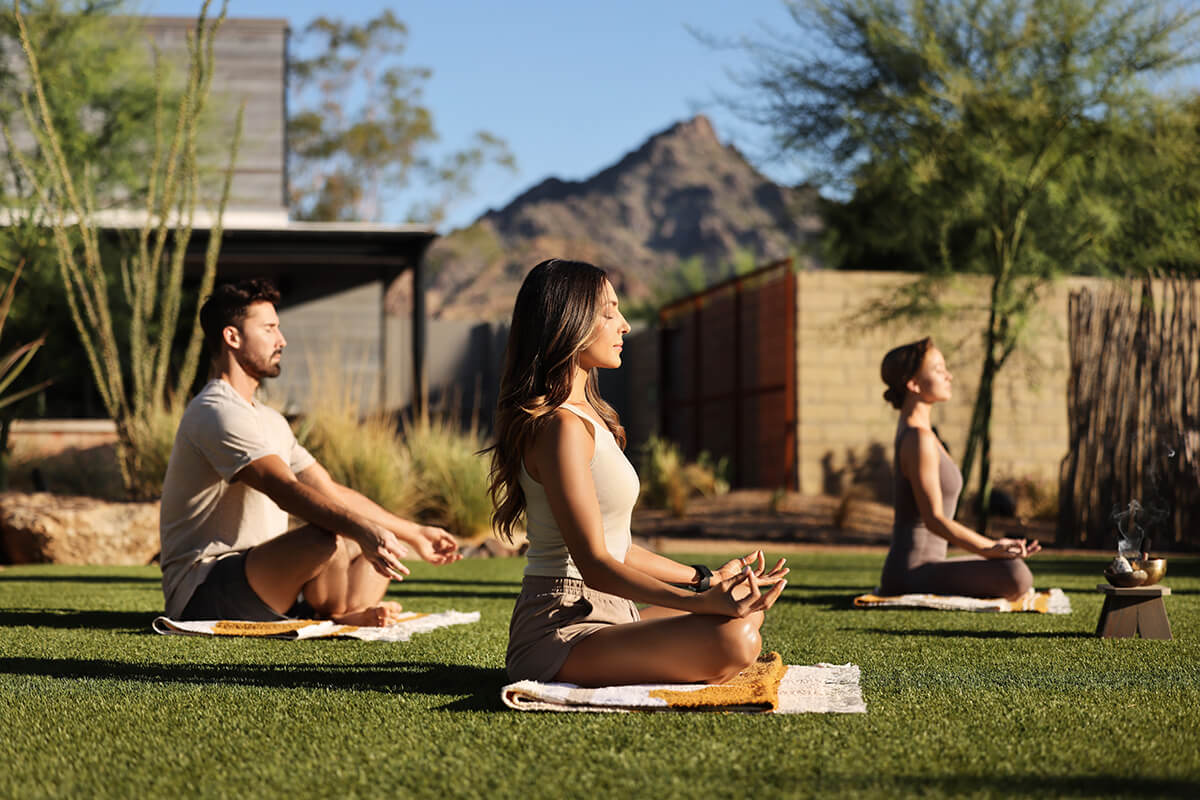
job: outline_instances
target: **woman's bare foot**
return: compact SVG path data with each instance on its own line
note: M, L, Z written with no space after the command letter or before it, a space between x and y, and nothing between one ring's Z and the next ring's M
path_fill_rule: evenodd
M383 627L398 622L403 609L399 602L391 601L385 601L362 610L334 617L333 621L342 624L364 627Z

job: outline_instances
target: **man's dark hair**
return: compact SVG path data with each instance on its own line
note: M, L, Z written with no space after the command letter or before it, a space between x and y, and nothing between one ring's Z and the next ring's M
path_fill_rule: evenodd
M249 306L259 302L268 302L277 305L280 299L280 294L273 284L265 279L256 278L218 285L204 303L200 311L200 322L210 354L214 358L221 352L223 339L222 333L225 327L231 325L238 326L245 317Z

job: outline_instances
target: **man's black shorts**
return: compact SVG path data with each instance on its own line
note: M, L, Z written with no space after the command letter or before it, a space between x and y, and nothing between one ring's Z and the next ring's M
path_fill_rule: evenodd
M311 617L311 609L301 609L299 603L289 610L289 615L280 614L270 607L257 595L247 581L245 573L245 562L248 550L224 557L217 561L202 584L196 589L180 616L181 620L215 620L276 621L288 619L290 614L307 612Z

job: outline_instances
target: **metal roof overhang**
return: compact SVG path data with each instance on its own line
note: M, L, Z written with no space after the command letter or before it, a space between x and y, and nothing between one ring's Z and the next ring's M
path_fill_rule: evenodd
M385 290L389 284L407 270L413 271L413 301L411 327L413 374L413 408L420 411L425 397L424 362L426 327L422 269L423 255L438 233L422 226L395 226L358 223L289 223L283 226L254 228L224 228L217 270L217 282L262 276L275 282L283 296L280 307L303 302L337 291L342 291L380 280ZM211 228L195 229L189 241L185 272L191 276L200 275L211 236ZM384 344L386 310L380 302L380 337Z

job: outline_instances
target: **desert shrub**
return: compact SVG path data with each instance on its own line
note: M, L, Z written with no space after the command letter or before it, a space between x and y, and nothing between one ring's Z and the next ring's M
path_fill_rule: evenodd
M1016 516L1021 519L1030 520L1052 521L1057 520L1059 511L1059 487L1057 481L1040 479L1028 476L1015 478L1001 479L996 482L996 487L1003 489L1011 495L1016 505Z
M128 437L138 448L137 457L126 459L126 468L129 472L127 492L132 491L132 496L146 498L161 497L163 483L178 426L185 406L181 402L149 403L139 416L128 418L125 424L132 428Z
M474 426L463 431L455 414L448 412L434 415L421 415L404 423L402 433L402 444L411 466L414 486L419 496L418 505L420 519L442 526L461 538L479 540L491 535L491 501L488 491L488 461L479 453L487 444Z
M294 426L299 440L324 465L334 479L358 491L398 516L444 527L460 539L476 540L491 534L491 502L487 492L487 461L477 453L486 445L476 428L462 429L455 412L419 415L398 425L393 415L377 413L362 414L363 399L374 395L374 387L352 381L314 380L307 413ZM342 355L309 364L309 375L318 376L345 371L333 365L346 362Z
M691 498L697 495L711 497L728 492L727 462L724 458L714 462L708 453L702 452L694 463L685 461L677 445L671 441L658 437L651 437L641 449L640 453L642 490L640 502L644 507L669 509L675 517L682 517Z
M308 411L293 424L298 439L328 471L333 479L356 490L398 516L413 518L419 510L419 493L414 481L412 464L407 451L398 439L396 423L390 415L377 413L362 415L360 398L371 388L348 381L317 380L313 381L314 390L308 398ZM335 360L321 365L309 364L309 375L314 376L335 374Z

